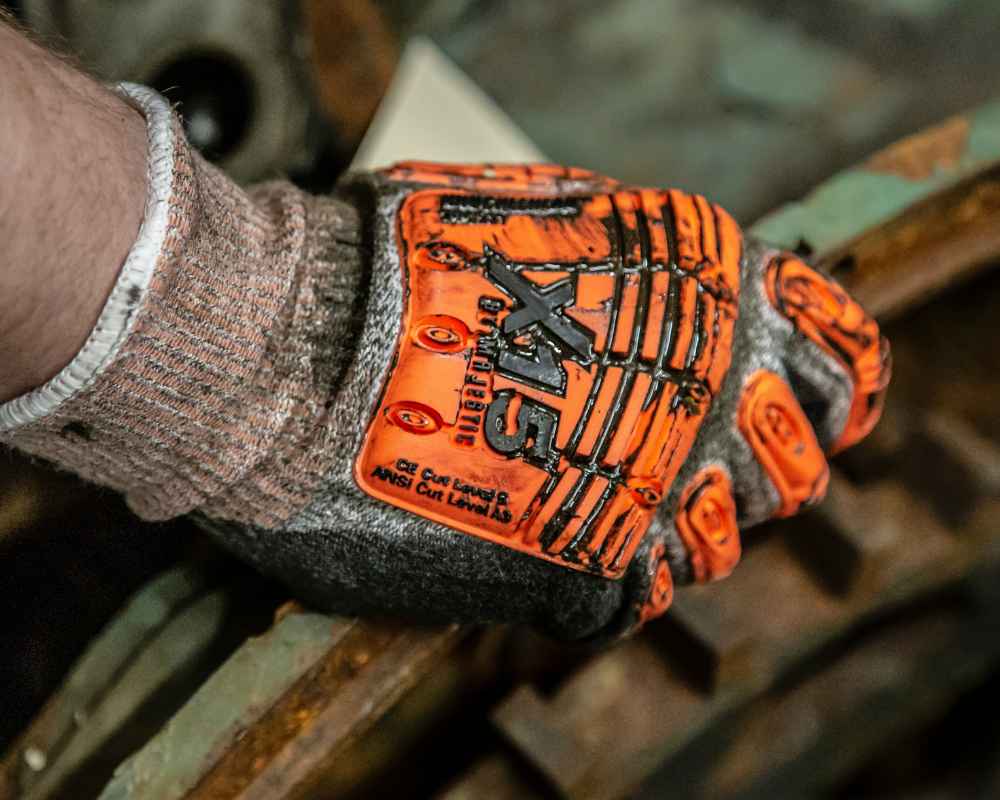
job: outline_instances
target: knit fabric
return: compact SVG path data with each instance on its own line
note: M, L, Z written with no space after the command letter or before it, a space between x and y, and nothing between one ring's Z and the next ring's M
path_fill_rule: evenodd
M91 339L74 361L48 384L0 407L0 441L49 460L88 479L125 493L132 508L147 519L165 519L199 508L214 516L272 525L303 505L328 467L328 456L314 437L322 428L329 400L346 362L361 281L358 214L345 202L306 195L287 182L273 182L245 192L188 147L179 123L161 98L140 87L123 86L123 92L147 114L150 146L149 195L144 225Z

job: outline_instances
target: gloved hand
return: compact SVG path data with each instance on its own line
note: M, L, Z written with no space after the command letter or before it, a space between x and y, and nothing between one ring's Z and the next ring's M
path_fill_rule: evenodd
M153 174L147 222L95 334L99 342L46 387L0 408L0 427L10 442L123 491L138 512L154 520L192 511L230 546L322 608L351 613L396 613L419 619L530 622L564 638L605 637L633 630L668 607L674 583L726 576L740 556L738 526L792 513L822 498L829 475L824 456L865 436L878 418L889 373L888 348L876 325L841 289L796 258L746 238L724 210L683 192L628 188L585 171L548 166L447 166L409 162L375 174L349 176L333 199L310 198L284 183L260 187L249 198L189 150L161 100L131 86L150 123Z

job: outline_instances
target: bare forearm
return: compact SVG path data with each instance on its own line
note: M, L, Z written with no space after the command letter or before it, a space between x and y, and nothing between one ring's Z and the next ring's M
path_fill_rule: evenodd
M142 116L110 91L32 43L0 19L0 309L0 400L8 399L47 381L71 360L89 335L135 237L142 219L146 188L146 133Z

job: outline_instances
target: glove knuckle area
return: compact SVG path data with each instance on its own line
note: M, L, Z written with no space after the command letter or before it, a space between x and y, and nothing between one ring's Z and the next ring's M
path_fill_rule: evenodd
M634 617L637 626L663 614L672 602L674 583L703 583L727 577L737 565L741 557L741 542L737 519L736 503L729 471L723 464L713 463L698 469L680 483L680 488L672 493L674 513L672 518L661 519L659 525L651 531L651 544L638 565L634 569L644 570L642 588L637 594L641 599Z
M676 530L688 553L691 578L700 583L724 578L732 572L741 558L741 542L737 522L736 504L728 471L720 465L711 465L698 471L683 489L674 522Z
M781 500L773 515L779 517L793 516L802 507L814 504L824 497L829 479L829 468L812 426L787 383L775 373L763 370L751 376L744 388L737 416L740 431L777 491Z
M665 544L661 541L657 541L649 550L646 560L647 581L648 585L638 612L636 626L640 627L649 621L663 615L669 608L673 600L674 588L674 582L668 559L665 553Z
M366 494L439 524L558 565L610 579L622 578L682 467L729 368L738 308L742 235L732 218L702 198L671 190L630 189L592 175L562 168L409 165L385 173L394 186L408 181L393 221L395 258L407 287L406 317L392 370L355 465L355 480Z
M826 357L847 373L851 383L849 406L840 430L828 444L830 452L837 452L858 442L870 432L880 418L891 373L891 356L888 342L880 333L877 322L840 286L799 259L788 254L779 254L770 259L763 276L767 298L775 310L788 320L800 335Z

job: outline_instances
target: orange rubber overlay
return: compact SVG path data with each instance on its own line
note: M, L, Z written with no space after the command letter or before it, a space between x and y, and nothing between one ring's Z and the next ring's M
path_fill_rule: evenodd
M653 577L648 594L639 612L638 627L653 619L663 615L669 608L672 602L674 589L672 575L665 554L665 548L662 542L658 542L650 551L650 568L653 572Z
M829 479L829 468L811 425L786 382L773 372L761 371L752 376L745 387L738 414L739 428L779 493L780 505L773 515L779 517L793 516L804 505L810 505L824 498Z
M784 256L777 258L769 265L766 280L768 297L777 310L789 318L800 332L819 346L847 369L854 383L854 394L845 429L830 449L837 453L866 437L880 418L891 373L891 361L888 343L880 334L878 324L840 286L820 274L797 258Z
M505 191L552 192L556 187L571 183L588 184L595 191L612 191L618 187L618 182L584 169L543 163L533 164L446 164L418 161L398 162L383 173L390 179L395 181L447 186L453 188L465 188L480 192L498 190Z
M676 529L687 549L693 578L697 583L720 579L729 575L741 558L741 545L731 481L725 470L717 466L702 469L683 490L675 520Z
M405 196L398 214L398 244L407 298L397 355L355 466L356 482L369 494L434 521L565 566L620 578L681 466L729 366L739 287L741 231L725 212L701 199L673 191L620 189L604 179L559 168L530 166L501 168L407 165L386 172L386 177L436 184ZM557 192L577 179L591 182L585 191Z

